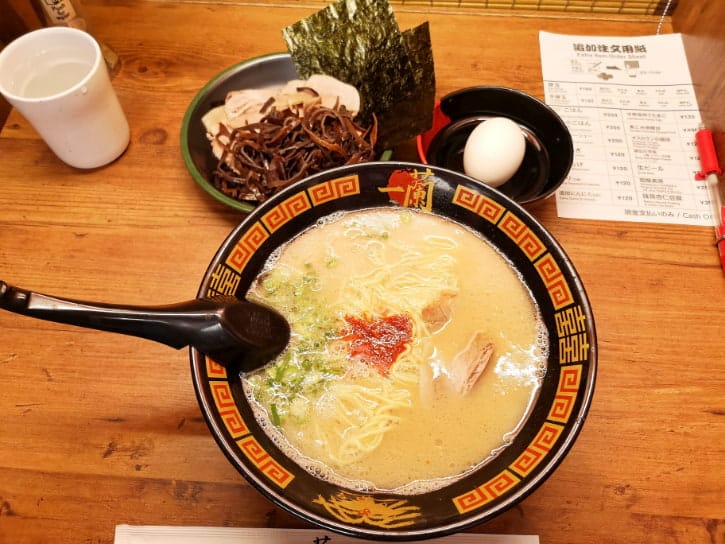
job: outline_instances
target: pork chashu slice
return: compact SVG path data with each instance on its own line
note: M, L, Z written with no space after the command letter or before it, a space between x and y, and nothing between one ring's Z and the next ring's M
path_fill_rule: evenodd
M481 331L477 331L472 337L466 347L454 357L450 369L450 376L451 382L456 392L462 395L468 394L478 381L488 364L494 352L494 345Z
M453 313L453 303L456 297L457 293L453 291L444 291L438 297L423 308L421 316L430 333L436 333L445 327L451 320Z

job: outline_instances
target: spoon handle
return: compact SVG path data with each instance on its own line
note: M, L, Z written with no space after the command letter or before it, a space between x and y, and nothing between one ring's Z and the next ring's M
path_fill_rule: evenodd
M137 306L123 306L100 303L93 303L55 297L14 287L0 280L0 308L16 313L45 320L140 337L155 341L177 349L197 343L199 335L205 331L218 334L222 325L220 321L221 304L210 300L196 299L171 305L151 307Z

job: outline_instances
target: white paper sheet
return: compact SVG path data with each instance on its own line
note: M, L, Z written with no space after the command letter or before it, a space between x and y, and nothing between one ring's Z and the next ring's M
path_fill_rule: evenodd
M330 533L324 530L245 528L153 526L120 525L116 527L114 544L284 544L360 544L373 541L361 540ZM539 544L539 538L535 535L496 535L463 533L426 541L432 544Z
M701 119L680 34L628 37L576 36L540 32L540 49L546 102L560 115L571 132L575 150L573 164L569 175L555 195L559 217L647 222L708 226L713 224L708 192L705 183L694 178L700 167L695 138Z

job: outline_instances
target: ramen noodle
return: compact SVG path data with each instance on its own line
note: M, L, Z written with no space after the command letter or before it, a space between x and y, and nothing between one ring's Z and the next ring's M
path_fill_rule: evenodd
M524 421L540 387L546 363L547 337L537 308L520 275L496 249L464 226L428 213L398 208L386 208L336 214L323 220L276 251L252 286L248 297L278 309L289 320L293 334L287 350L266 367L243 377L244 387L260 424L285 453L316 476L353 489L423 492L442 487L490 459L510 442Z

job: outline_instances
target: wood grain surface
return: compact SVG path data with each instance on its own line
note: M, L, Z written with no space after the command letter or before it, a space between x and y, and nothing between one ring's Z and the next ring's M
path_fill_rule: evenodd
M646 543L721 544L725 537L724 425L725 281L716 256L711 228L561 219L551 198L529 209L557 238L579 271L592 303L599 340L599 373L592 407L579 439L555 473L517 507L474 531L488 533L539 534L543 544ZM124 65L113 81L132 128L131 146L118 161L100 170L81 172L61 164L18 112L12 111L0 135L0 279L25 288L82 299L133 304L161 304L194 297L208 262L241 215L210 198L187 174L179 150L179 132L184 111L204 83L227 66L256 55L285 50L280 29L314 11L309 7L127 1L85 3L95 33L117 51ZM0 543L111 543L116 523L300 528L306 525L270 504L229 465L202 420L191 383L187 353L139 339L81 329L0 313ZM537 31L607 35L654 34L658 19L540 17L417 9L396 9L403 29L430 20L439 96L462 87L486 83L513 87L543 98ZM396 152L401 159L416 159L410 142Z
M704 3L697 0L681 0L672 21L674 31L682 33L687 54L691 75L694 83L703 122L712 131L715 145L719 157L725 156L725 101L723 97L725 90L725 33L723 29L725 22L725 4L712 2Z

